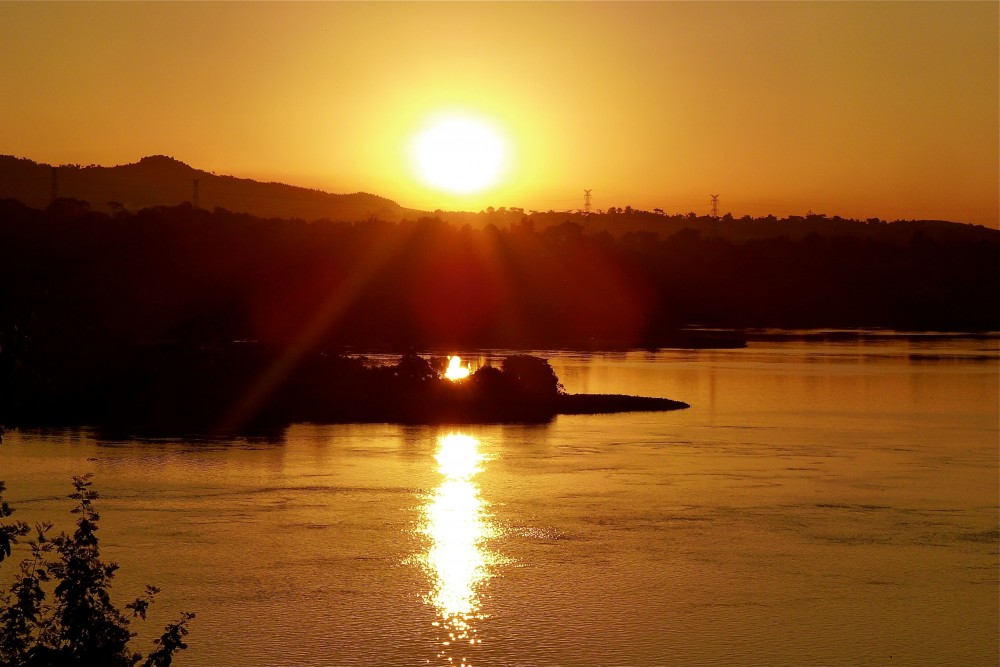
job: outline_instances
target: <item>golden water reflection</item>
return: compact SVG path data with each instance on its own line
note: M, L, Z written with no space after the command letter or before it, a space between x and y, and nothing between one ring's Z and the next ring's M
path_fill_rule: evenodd
M476 622L486 617L481 607L480 592L497 558L487 550L485 542L495 534L474 479L486 458L480 450L480 441L470 436L458 432L439 438L435 458L442 479L425 507L425 524L423 530L430 542L425 558L425 564L432 586L426 601L435 607L438 616L434 624L439 631L439 657L448 663L471 667L471 650L482 641L477 636Z

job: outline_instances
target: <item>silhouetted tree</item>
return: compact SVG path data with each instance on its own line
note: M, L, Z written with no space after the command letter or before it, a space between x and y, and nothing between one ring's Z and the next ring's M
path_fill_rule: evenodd
M506 357L503 361L502 372L505 379L512 384L522 393L534 399L553 399L561 393L563 388L547 360L527 355L514 355Z
M123 607L128 613L115 606L110 597L110 590L118 565L101 560L97 532L100 518L92 502L99 497L88 476L74 478L74 492L69 497L78 502L73 512L79 515L75 532L49 539L50 523L36 525L34 538L29 541L30 556L22 561L19 574L9 590L0 594L0 664L16 667L131 667L140 663L143 655L130 649L129 642L136 635L130 629L132 618L144 619L158 589L148 585L144 594ZM178 620L168 625L156 644L158 648L142 663L145 667L168 666L175 652L187 647L180 639L188 633L187 625L195 614L185 611ZM0 563L12 554L12 545L30 533L25 522L0 523ZM0 520L10 517L14 511L2 497L5 486L0 481Z

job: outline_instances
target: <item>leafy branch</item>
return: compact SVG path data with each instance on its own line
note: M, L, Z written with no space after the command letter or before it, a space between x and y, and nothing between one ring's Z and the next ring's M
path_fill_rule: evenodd
M159 589L147 585L145 593L120 609L111 600L110 591L118 564L102 560L97 533L101 519L93 504L99 496L89 475L73 477L74 492L67 497L77 502L72 512L78 515L75 532L48 538L52 523L36 523L33 537L25 543L31 554L21 561L18 575L8 589L0 592L0 664L12 667L64 667L90 665L113 667L168 667L177 651L188 648L184 640L194 613L183 611L179 618L166 626L160 638L154 641L155 649L146 657L128 645L137 634L130 629L133 618L144 619ZM3 497L6 486L0 481L0 563L11 556L15 546L32 532L24 521L6 521L15 511Z

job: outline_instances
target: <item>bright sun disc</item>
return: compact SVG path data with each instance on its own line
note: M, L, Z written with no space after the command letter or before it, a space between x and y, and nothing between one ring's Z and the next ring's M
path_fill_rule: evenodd
M412 147L412 156L416 173L424 183L435 188L457 194L472 194L497 183L505 164L506 148L501 135L488 123L468 117L456 116L438 117L424 128L415 137Z

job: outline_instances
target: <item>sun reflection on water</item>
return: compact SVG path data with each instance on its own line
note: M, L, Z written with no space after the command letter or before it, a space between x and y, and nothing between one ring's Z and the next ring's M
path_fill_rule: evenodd
M434 624L440 631L440 648L438 657L449 663L471 667L468 650L479 644L475 622L485 618L479 598L480 590L496 561L484 544L495 532L488 519L483 501L473 479L482 469L480 464L487 459L479 450L480 441L468 435L453 433L440 438L435 456L438 471L443 477L425 508L426 523L423 529L431 543L425 555L425 564L433 587L425 600L436 608L438 618Z

